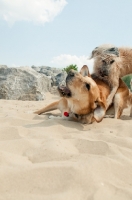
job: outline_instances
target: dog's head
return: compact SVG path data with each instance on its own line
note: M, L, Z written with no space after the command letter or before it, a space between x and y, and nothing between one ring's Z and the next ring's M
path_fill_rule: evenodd
M111 70L112 66L112 65L115 61L119 59L119 52L118 48L113 45L111 45L105 44L107 45L102 45L98 47L97 47L93 50L90 58L94 58L94 74L95 72L97 76L98 75L101 78L106 78L107 81L107 77L109 74L109 70Z
M105 106L101 100L100 97L100 92L98 87L94 80L90 77L89 71L87 65L83 66L80 72L80 73L76 71L72 70L68 73L66 80L66 86L67 86L65 90L63 88L63 93L65 94L64 90L68 91L66 95L68 94L69 98L69 105L71 108L72 112L73 112L79 115L85 115L91 113L93 113L93 116L97 122L101 121L105 114Z

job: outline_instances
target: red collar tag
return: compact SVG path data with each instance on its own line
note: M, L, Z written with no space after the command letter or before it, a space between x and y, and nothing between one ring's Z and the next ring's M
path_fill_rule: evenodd
M69 113L68 112L64 112L64 116L69 117Z

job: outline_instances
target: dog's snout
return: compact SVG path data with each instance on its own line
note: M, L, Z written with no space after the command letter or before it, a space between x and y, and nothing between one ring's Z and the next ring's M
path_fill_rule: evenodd
M73 77L74 75L74 71L72 70L70 70L68 74L68 76L69 76Z
M70 70L66 78L66 83L67 83L73 79L75 74L74 70Z

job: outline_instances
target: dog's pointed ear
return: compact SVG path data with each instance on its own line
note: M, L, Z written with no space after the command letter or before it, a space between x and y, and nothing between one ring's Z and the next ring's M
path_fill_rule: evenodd
M89 69L87 65L85 65L81 68L80 73L81 75L85 77L86 76L91 77L90 72L89 74Z
M95 103L97 107L95 108L94 113L94 118L97 122L101 122L104 117L106 112L106 108L104 104L100 99L100 97Z

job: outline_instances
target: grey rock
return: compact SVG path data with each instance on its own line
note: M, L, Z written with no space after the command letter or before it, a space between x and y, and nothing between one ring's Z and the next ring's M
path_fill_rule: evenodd
M40 73L47 75L45 76L49 76L53 75L53 72L51 70L47 69L41 68L39 72Z
M7 68L7 65L0 65L0 68Z
M52 83L54 86L65 85L65 82L67 74L65 71L62 71L62 72L58 74L54 77L52 77Z
M63 71L60 69L52 68L48 66L41 66L35 67L37 66L32 66L32 70L33 69L38 72L46 75L47 76L55 76L60 73Z
M4 99L21 100L43 100L45 96L45 92L49 91L51 88L51 81L49 78L44 75L39 73L32 69L28 67L12 68L4 67L0 67L0 99Z
M40 67L32 66L30 67L36 71L36 72L40 72Z
M52 86L54 87L51 87L50 93L56 95L60 96L57 88L59 87L56 86Z
M37 67L35 66L30 67L33 69L37 72L45 75L51 79L51 84L52 86L65 85L65 81L67 74L64 70L63 72L62 69L52 68L48 66L39 66Z

